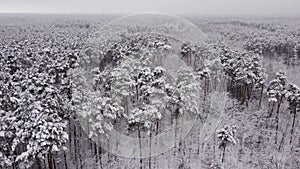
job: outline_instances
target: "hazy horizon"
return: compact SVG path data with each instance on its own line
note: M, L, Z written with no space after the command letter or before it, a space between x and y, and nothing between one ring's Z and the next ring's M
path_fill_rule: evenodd
M0 13L27 13L50 14L88 14L86 15L95 14L128 14L146 12L156 12L167 13L177 15L202 16L224 16L267 17L300 17L300 0L266 0L262 1L258 0L198 0L154 0L150 1L136 0L127 0L126 2L119 0L109 0L111 1L97 0L76 1L66 0L62 1L56 0L49 1L31 0L21 1L23 0L9 0L11 1L0 0Z

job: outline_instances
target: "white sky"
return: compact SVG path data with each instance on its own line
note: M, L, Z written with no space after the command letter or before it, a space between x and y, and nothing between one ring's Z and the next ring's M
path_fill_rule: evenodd
M161 12L175 14L189 14L209 16L300 16L300 0L0 0L0 12L20 12L43 13L120 13L125 14L143 12Z

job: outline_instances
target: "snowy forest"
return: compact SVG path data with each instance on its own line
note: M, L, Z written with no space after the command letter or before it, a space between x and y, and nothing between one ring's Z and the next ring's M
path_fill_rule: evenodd
M7 169L176 169L300 169L300 126L299 122L300 102L300 20L295 18L221 18L187 17L183 19L192 24L206 36L205 44L194 32L187 30L183 34L190 33L192 37L149 33L139 33L146 31L180 29L184 27L173 20L161 21L164 25L133 26L116 38L111 39L110 35L115 34L120 27L116 23L108 33L99 31L106 25L121 17L114 15L66 15L0 14L0 168ZM131 144L123 138L134 138Z

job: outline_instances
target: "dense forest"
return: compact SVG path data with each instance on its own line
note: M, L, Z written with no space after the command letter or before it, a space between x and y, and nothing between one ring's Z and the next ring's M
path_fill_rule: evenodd
M300 21L296 19L276 18L268 19L234 18L185 18L206 34L208 40L205 44L160 34L143 34L138 32L155 29L152 25L146 28L136 27L129 29L135 34L123 34L118 38L102 41L92 41L102 27L119 16L39 15L30 15L0 14L0 168L14 169L25 168L51 169L120 168L160 169L165 168L192 169L196 168L219 169L226 168L297 169L300 165L300 132L299 128L300 94L299 66L300 54ZM166 145L159 145L158 136L169 130L173 132L166 133ZM136 147L131 153L129 149L121 152L117 149L123 145ZM131 145L125 141L119 132L135 140ZM184 121L195 121L189 129ZM175 27L170 20L168 29Z

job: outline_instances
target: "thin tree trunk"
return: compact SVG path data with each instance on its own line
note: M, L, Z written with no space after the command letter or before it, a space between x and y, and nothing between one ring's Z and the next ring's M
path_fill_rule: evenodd
M159 123L160 122L156 121L156 135L158 135L159 127Z
M242 86L239 86L239 101L242 102L243 94L243 90Z
M139 143L140 157L140 169L144 168L142 167L143 163L142 156L142 150L141 139L140 126L138 126L138 133Z
M244 88L245 88L244 95L244 100L246 103L247 108L248 106L248 102L249 96L248 98L249 88L247 84Z
M250 100L251 98L251 94L252 96L253 89L252 85L249 85L248 88L248 97L247 95L248 98L246 99Z
M72 147L72 143L71 145L72 142L72 138L71 127L71 120L68 121L69 131L69 147L71 151Z
M292 144L293 134L295 125L296 117L296 112L297 106L296 104L293 114L293 119L291 131L291 135L290 144Z
M99 158L97 149L97 145L95 142L93 147L94 151L91 152L95 152L93 154L93 156L95 156L96 163L98 163L99 160L98 156Z
M150 148L149 157L149 169L151 169L151 154L152 156L151 151L152 137L152 125L150 128L150 135L149 140L150 138L149 143L149 150Z
M48 154L48 165L49 169L54 169L53 166L53 159L51 149L50 150Z
M263 85L261 91L260 95L259 104L259 108L261 108L262 99L264 87Z
M215 161L216 159L216 146L215 133L217 131L214 131L213 140L214 144L213 142L213 157Z
M180 132L179 145L179 152L182 151L182 147L183 143L182 144L183 141L182 136L183 138L182 134L183 136L183 128L182 127L184 126L180 127ZM183 116L181 116L181 125L183 125Z
M197 143L198 141L197 153L199 156L200 152L200 130L198 130L198 135L197 140L198 138Z
M275 144L277 144L277 139L279 124L279 113L281 104L283 97L284 96L281 96L278 103L276 115L276 127L275 140Z
M204 84L204 96L203 101L207 100L206 99L207 91L207 81L205 77Z
M136 85L136 101L140 100L139 99L139 96L138 85ZM137 79L136 77L136 84L138 80Z
M75 121L74 122L74 133L73 131L74 135L74 139L73 137L74 141L74 156L75 158L74 159L76 167L76 169L78 169L77 162L77 151L78 153L77 148L77 133Z
M101 142L99 142L99 147L97 144L98 155L100 164L100 168L102 169L103 167L102 161L102 157L101 153L102 155Z
M68 169L68 166L67 159L65 151L64 152L64 157L65 169Z
M174 138L175 142L175 146L174 144L175 147L173 148L177 149L176 148L177 143L176 145L177 139L177 132L178 120L179 112L178 107L175 111L175 140ZM174 155L176 155L176 151L174 153Z
M159 135L158 134L159 128L159 123L160 122L156 121L156 126L154 130L155 130L155 136ZM155 140L155 146L157 143L157 136ZM164 112L162 120L163 119L164 119L165 114ZM164 125L165 124L161 125L164 126ZM164 109L164 111L165 111L165 110Z
M108 161L111 162L110 155L109 150L110 152L110 142L108 140L107 145L108 150L107 148L108 152L107 153Z
M46 168L47 164L47 162L46 158L43 160L44 164L44 168Z
M52 156L53 168L56 169L56 163L54 159L55 159L55 157L53 158ZM53 154L53 156L54 156L54 155Z
M222 161L220 162L224 163L225 161L225 156L226 146L224 144L223 149Z
M272 117L273 111L275 104L273 101L270 106L271 106L271 111L270 109L269 117Z

